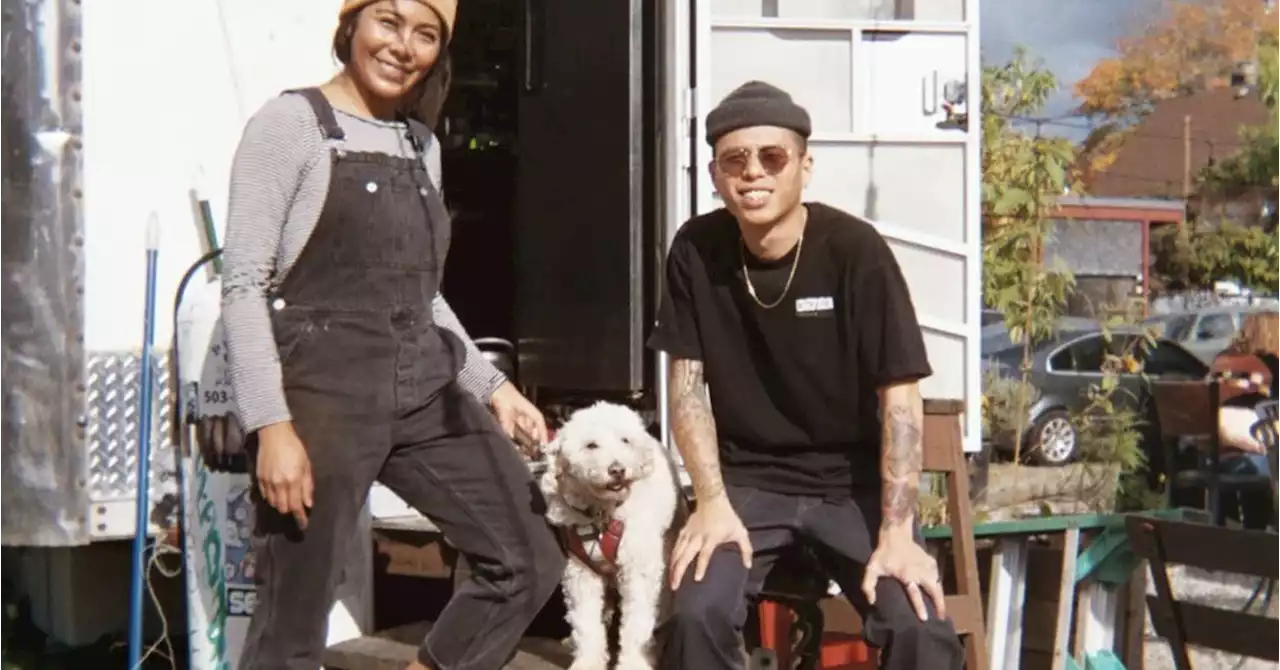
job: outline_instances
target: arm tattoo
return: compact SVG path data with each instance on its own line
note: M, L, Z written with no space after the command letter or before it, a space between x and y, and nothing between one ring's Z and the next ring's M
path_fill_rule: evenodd
M911 524L917 507L919 480L923 462L922 439L922 402L915 384L888 390L883 394L883 434L881 471L882 479L882 511L884 524L898 526Z
M724 491L719 462L719 450L714 421L705 388L702 362L688 359L673 359L670 367L671 391L669 403L674 426L673 430L677 448L691 477L697 499L708 500L719 495Z

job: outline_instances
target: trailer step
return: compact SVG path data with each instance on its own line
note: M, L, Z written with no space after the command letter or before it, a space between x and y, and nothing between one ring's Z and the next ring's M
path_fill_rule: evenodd
M410 662L416 659L418 645L430 629L432 622L422 622L391 629L335 645L326 650L322 663L327 670L402 670ZM505 666L506 670L560 670L568 667L572 661L572 651L559 641L553 639L527 637L521 643L515 657Z

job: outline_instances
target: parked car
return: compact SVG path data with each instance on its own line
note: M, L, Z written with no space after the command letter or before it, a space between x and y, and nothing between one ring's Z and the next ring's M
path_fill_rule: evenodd
M1205 363L1209 363L1233 341L1247 313L1278 311L1275 305L1256 305L1222 305L1193 311L1156 315L1145 320L1143 324L1157 329L1163 337L1179 343Z
M1010 347L1016 347L1021 349L1021 343L1016 343L1011 340L1007 326L1001 317L990 323L986 322L984 317L984 324L980 332L980 350L985 360L989 353L998 352ZM1055 332L1082 332L1101 329L1101 325L1098 321L1082 317L1063 316L1059 318L1054 327Z
M1203 379L1209 371L1208 365L1175 341L1162 337L1156 338L1154 346L1144 349L1135 341L1143 336L1143 329L1113 329L1110 343L1100 330L1081 332L1064 331L1036 348L1031 359L1030 382L1040 395L1029 409L1022 450L1032 461L1042 465L1065 465L1080 457L1081 446L1072 415L1088 407L1088 392L1091 386L1100 384L1105 353L1132 351L1138 363L1138 372L1121 372L1112 400L1115 405L1132 409L1142 417L1148 416L1149 392L1144 379ZM984 369L1009 378L1019 376L1023 353L1021 347L1013 346L984 355ZM1012 440L997 441L993 446L1001 452L1013 453Z

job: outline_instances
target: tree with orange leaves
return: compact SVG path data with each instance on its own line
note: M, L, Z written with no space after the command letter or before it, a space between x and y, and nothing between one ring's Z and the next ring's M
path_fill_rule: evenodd
M1168 0L1159 4L1159 14L1137 34L1121 39L1116 46L1117 56L1100 61L1088 75L1075 84L1074 92L1083 102L1079 111L1109 117L1122 123L1141 117L1157 101L1227 84L1238 62L1255 60L1257 45L1268 35L1277 36L1276 13L1268 11L1262 0Z

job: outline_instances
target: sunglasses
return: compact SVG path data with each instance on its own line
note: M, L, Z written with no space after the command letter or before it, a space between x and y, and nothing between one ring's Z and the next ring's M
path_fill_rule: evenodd
M754 157L759 163L760 167L767 176L775 176L782 172L791 162L793 152L791 148L783 146L770 145L756 148L744 147L727 150L716 157L714 162L718 170L733 178L739 178L748 170Z

